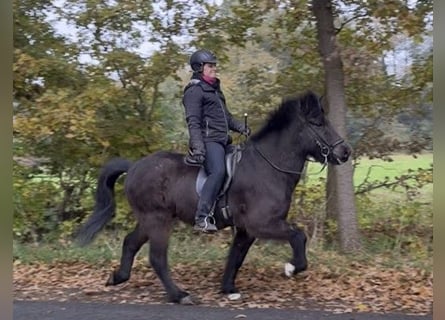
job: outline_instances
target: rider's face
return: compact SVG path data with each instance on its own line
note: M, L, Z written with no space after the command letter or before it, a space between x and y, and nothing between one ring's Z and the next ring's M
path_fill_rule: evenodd
M217 68L215 63L205 63L203 69L203 74L206 76L215 78L216 76L216 72Z

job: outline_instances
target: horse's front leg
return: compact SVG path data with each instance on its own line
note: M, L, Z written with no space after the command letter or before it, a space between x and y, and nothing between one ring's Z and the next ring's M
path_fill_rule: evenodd
M248 251L255 239L255 238L251 236L244 230L238 229L236 233L230 249L224 273L223 277L222 286L222 293L228 294L229 299L235 300L240 298L238 291L235 286L235 280L237 273L243 262L246 256Z
M262 221L256 221L256 223L249 226L248 232L259 238L270 239L284 241L288 241L293 251L293 256L289 263L286 263L285 268L285 275L290 276L303 271L307 269L306 246L307 238L303 230L295 226L291 226L283 219L276 220Z
M295 226L290 226L289 235L289 242L292 248L293 252L293 256L290 262L285 264L285 274L289 277L293 275L306 270L307 268L306 247L307 237L302 229Z

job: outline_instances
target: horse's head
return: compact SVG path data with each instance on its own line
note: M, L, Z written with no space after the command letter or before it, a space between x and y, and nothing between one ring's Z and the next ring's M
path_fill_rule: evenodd
M352 152L351 148L336 131L326 117L319 97L313 93L309 92L300 98L300 116L305 128L303 132L308 138L307 148L309 155L319 162L324 163L328 162L332 164L341 164L347 161Z

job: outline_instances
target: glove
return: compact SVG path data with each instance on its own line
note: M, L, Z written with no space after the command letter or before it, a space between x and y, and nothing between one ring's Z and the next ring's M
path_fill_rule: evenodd
M185 159L187 164L195 166L201 166L205 161L205 150L202 148L196 148L190 147L187 154Z
M205 154L199 153L195 153L191 150L189 150L190 160L194 163L201 165L205 162Z

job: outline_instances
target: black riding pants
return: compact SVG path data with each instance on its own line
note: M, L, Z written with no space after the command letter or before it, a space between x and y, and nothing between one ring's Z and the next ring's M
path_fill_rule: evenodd
M202 215L206 215L210 212L211 208L219 193L225 178L225 147L223 144L215 142L205 142L206 152L206 156L204 166L208 177L203 187L197 208L197 216Z

